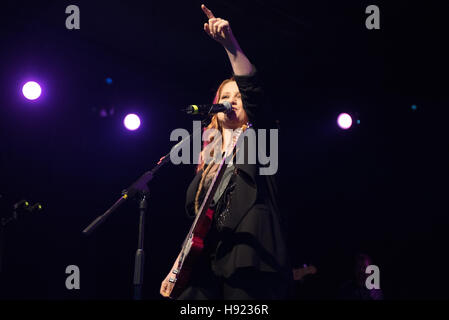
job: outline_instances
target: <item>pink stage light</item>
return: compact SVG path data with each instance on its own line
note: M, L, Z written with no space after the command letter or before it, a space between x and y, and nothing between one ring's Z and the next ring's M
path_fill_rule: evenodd
M337 120L337 122L340 128L344 130L345 130L349 129L352 125L352 118L349 114L345 113L341 113L343 114L340 114Z
M137 130L140 126L141 122L139 117L135 114L128 114L125 118L123 123L126 128L131 131Z
M23 87L22 90L23 95L29 100L35 100L39 98L42 92L42 90L40 86L37 82L32 81L28 81Z

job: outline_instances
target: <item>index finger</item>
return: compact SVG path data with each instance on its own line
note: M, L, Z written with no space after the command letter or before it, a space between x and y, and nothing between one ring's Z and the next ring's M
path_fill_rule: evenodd
M208 18L209 19L211 19L215 18L215 17L211 11L203 4L202 3L201 8Z

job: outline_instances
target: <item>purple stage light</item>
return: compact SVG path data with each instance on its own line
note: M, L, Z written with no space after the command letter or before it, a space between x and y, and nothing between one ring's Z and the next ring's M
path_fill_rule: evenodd
M345 113L341 113L343 114L340 114L337 120L337 122L341 129L347 130L348 129L352 126L352 118L349 114Z
M135 114L129 114L125 117L124 121L124 125L128 130L132 131L137 130L140 126L141 122L139 117Z
M37 82L32 81L29 81L23 86L22 91L23 95L29 100L35 100L41 96L42 90L40 86Z

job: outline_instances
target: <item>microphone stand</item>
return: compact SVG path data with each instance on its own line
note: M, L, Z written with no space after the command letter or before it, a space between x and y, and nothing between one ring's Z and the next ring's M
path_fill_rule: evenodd
M155 167L151 170L146 172L128 188L122 191L122 195L105 213L98 217L87 227L82 232L83 234L88 235L90 234L99 226L121 205L127 200L131 198L138 197L139 201L139 210L140 214L139 221L139 234L138 245L135 256L134 269L134 277L133 281L134 291L134 300L141 300L142 298L144 259L145 255L144 250L144 227L146 210L148 206L147 200L149 196L149 192L148 183L152 180L155 173L170 160L170 153L175 151L187 142L193 136L203 129L201 128L206 124L204 119L201 126L191 134L183 139L172 148L170 152L161 158Z

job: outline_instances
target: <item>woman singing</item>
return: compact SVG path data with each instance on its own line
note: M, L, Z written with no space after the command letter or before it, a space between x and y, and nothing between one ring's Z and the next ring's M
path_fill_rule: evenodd
M274 175L259 175L258 164L234 162L228 165L213 199L214 214L211 228L204 241L205 245L201 258L197 261L187 287L178 298L190 300L201 299L212 299L216 300L229 299L235 300L246 299L282 299L286 297L291 277L281 220L277 203L277 191ZM204 31L213 39L224 47L232 67L233 77L222 82L217 91L214 103L231 102L233 111L226 114L222 112L214 115L208 128L219 130L222 136L222 151L231 139L231 131L226 129L246 129L249 122L255 128L262 123L260 116L266 103L256 69L244 54L232 32L228 21L215 17L209 9L202 4L201 8L209 20L204 25ZM188 188L186 199L186 211L191 216L195 217L219 165L213 161L207 162L203 147L195 177ZM168 280L173 277L172 271L177 267L178 257L169 273L162 283L160 293L165 297L169 296L174 284Z

